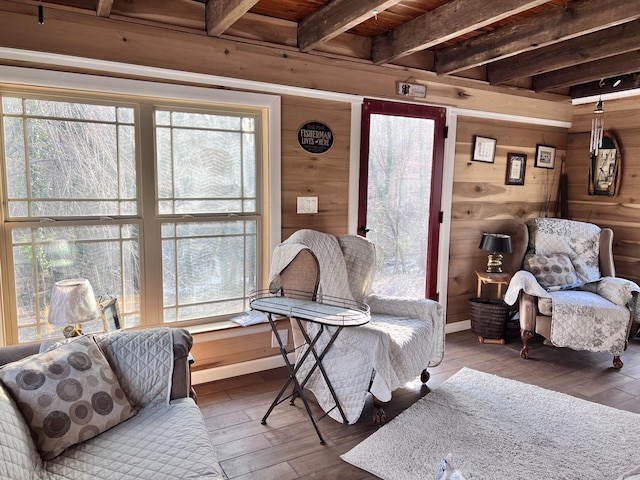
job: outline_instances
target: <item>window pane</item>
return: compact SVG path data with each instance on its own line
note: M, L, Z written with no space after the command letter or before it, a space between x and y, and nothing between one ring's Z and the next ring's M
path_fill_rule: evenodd
M50 101L35 99L25 99L25 114L12 113L17 109L3 110L6 176L9 195L9 213L29 217L112 216L131 214L131 202L136 202L136 146L134 126L116 123L116 106ZM118 116L129 122L133 119L133 109L120 107ZM27 202L27 212L12 206L17 202ZM123 201L128 202L123 212ZM3 106L12 103L3 101Z
M239 313L248 310L248 295L256 289L257 276L256 269L257 238L255 220L237 221L210 221L195 223L165 223L162 228L163 278L164 295L163 293L164 322L191 320L197 318L208 318Z
M14 263L14 276L18 317L19 338L21 342L61 336L61 326L50 325L47 320L51 292L54 282L71 278L88 278L97 296L113 296L119 298L121 311L125 317L139 314L140 257L137 224L119 225L55 226L49 227L13 229L11 234ZM83 324L83 332L103 331L102 321Z
M71 119L99 121L114 122L116 117L116 107L100 105L53 101L34 99L25 99L26 110L26 114L30 116L53 117Z
M157 110L156 115L156 157L158 177L158 212L163 214L248 213L255 213L257 190L257 160L255 119L250 117L179 112L172 112L168 119L165 112ZM252 206L252 210L246 210L246 206Z

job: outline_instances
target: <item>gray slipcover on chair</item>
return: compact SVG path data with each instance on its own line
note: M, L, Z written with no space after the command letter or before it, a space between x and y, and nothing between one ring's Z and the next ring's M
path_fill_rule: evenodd
M364 326L344 328L323 362L347 417L348 423L355 423L361 414L369 390L380 401L390 401L392 391L417 377L428 367L437 365L442 361L444 350L444 308L433 300L378 296L371 291L375 268L375 247L370 241L355 235L335 236L311 230L300 230L276 248L272 257L270 289L273 294L277 292L320 301L327 296L344 298L366 303L370 307L371 321ZM323 379L315 372L306 387L313 392L321 407L334 419L342 421L334 406ZM305 348L303 338L294 327L293 336L297 353ZM313 329L313 324L305 323L304 328ZM422 378L425 383L428 378L425 372ZM301 371L304 379L305 368L303 364ZM319 269L319 280L316 275Z
M613 368L621 368L623 364L619 356L626 348L629 328L634 317L638 317L638 296L640 289L634 282L616 277L612 251L613 233L611 229L601 228L594 224L554 218L535 218L520 226L514 241L514 265L520 269L512 278L505 296L505 302L512 305L518 302L522 343L521 357L528 358L529 341L536 333L544 336L546 344L596 352L605 352L613 354Z

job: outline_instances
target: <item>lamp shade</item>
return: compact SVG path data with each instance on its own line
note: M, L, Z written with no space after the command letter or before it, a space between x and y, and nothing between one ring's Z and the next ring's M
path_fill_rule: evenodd
M482 239L480 243L479 248L486 251L504 253L511 253L512 251L511 237L509 235L493 233L484 233Z
M49 323L56 325L64 325L77 324L98 319L100 314L99 313L95 296L91 285L88 280L79 278L63 280L55 283L52 292L49 313Z

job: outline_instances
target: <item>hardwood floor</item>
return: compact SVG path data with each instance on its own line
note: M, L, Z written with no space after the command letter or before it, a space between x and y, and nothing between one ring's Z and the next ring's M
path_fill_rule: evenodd
M321 445L299 399L294 407L285 402L276 407L265 426L260 421L288 375L283 367L272 370L195 386L199 404L223 469L230 479L288 480L293 479L373 479L378 478L340 460L340 456L377 430L371 419L371 398L356 425L342 425L327 417L318 422L327 445ZM447 335L444 361L437 367L430 369L431 377L426 387L418 379L395 392L393 398L385 407L388 421L437 387L461 368L467 367L536 385L628 411L640 413L640 340L632 340L622 358L625 364L621 370L613 370L611 355L580 352L543 345L538 336L531 343L529 360L519 358L520 343L516 325L510 325L506 345L480 344L473 332L465 331ZM316 417L320 414L319 408L311 401Z

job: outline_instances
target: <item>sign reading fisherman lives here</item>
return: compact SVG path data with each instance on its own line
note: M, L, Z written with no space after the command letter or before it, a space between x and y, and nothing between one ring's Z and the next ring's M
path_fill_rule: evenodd
M313 154L322 154L327 152L332 147L334 139L331 129L326 125L320 122L312 121L313 122L308 122L301 126L298 132L298 141L300 146L306 151Z

